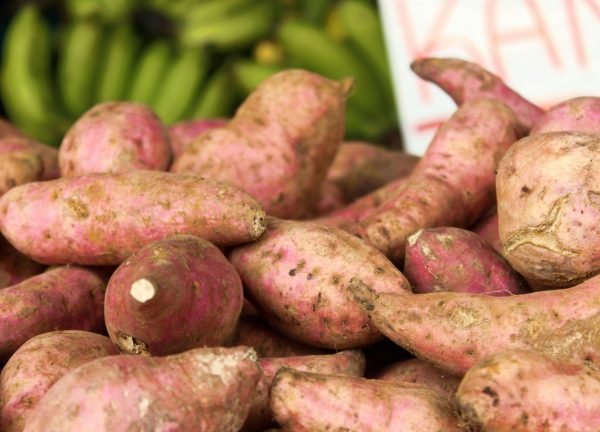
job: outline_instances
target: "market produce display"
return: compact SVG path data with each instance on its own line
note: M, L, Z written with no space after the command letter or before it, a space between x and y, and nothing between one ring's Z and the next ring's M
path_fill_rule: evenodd
M8 2L7 11L15 14L6 20L6 34L3 41L0 34L0 100L9 119L31 136L47 144L57 146L70 125L86 111L100 102L128 101L146 104L168 125L187 120L233 116L237 107L261 82L277 72L292 67L306 69L335 80L353 76L357 84L349 101L345 130L348 138L387 141L396 146L400 143L391 79L376 0L148 0L51 0L44 2Z
M421 158L375 144L396 117L376 8L367 0L312 1L241 0L64 0L58 9L26 5L11 15L3 45L0 94L8 119L0 119L0 431L18 432L242 431L599 432L600 420L600 97L582 95L544 109L525 99L505 81L475 63L449 58L420 58L405 67L444 89L458 106L442 124Z

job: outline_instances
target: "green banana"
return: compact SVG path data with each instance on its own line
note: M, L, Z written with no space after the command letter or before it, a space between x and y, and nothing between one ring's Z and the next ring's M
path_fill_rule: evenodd
M178 36L180 43L186 46L203 46L208 45L213 46L222 51L228 51L249 46L269 33L276 17L276 8L271 0L256 0L247 7L238 10L236 14L198 24L187 22L183 23Z
M339 79L350 76L355 79L355 89L350 97L363 112L380 115L385 111L381 103L382 92L377 83L377 78L349 48L344 45L331 40L323 30L306 22L291 18L280 25L278 33L279 40L284 49L294 60L295 64L333 79Z
M201 92L196 104L192 109L189 118L214 118L227 117L231 116L236 100L235 88L232 84L232 77L230 64L226 62L210 76Z
M120 23L114 28L109 36L105 50L105 56L101 65L96 96L95 98L96 102L123 100L125 97L128 81L133 67L140 42L137 36L128 23Z
M378 116L368 115L359 111L356 107L349 103L346 108L346 133L345 137L351 139L365 139L369 141L375 141L381 138L383 134L393 127L385 118Z
M4 105L10 117L20 128L33 137L48 144L57 144L60 138L69 126L69 122L61 112L54 94L51 79L51 39L49 27L36 7L32 5L22 7L10 23L7 33L3 52L1 88Z
M170 44L165 40L156 40L145 47L133 71L128 100L139 102L147 105L151 104L162 82L162 78L167 71L172 58Z
M237 86L244 96L246 96L257 88L259 84L270 76L282 70L282 66L261 64L250 60L240 60L234 65L233 74Z
M66 0L64 3L66 9L69 16L74 19L83 19L99 15L100 11L100 4L99 0Z
M303 0L302 5L302 14L305 19L310 22L316 24L322 24L326 16L327 12L331 6L331 0Z
M116 22L122 20L127 19L129 15L134 9L137 6L138 0L97 0L100 5L100 14L102 18L108 22Z
M58 69L58 85L64 105L70 114L76 117L80 115L92 105L94 88L100 61L99 53L102 45L103 27L92 19L76 20L66 31L61 49L59 50Z
M186 48L176 58L165 76L158 93L150 105L161 119L166 123L170 124L182 119L191 102L196 95L208 71L208 56L205 50L200 48Z
M392 82L382 29L376 10L372 5L359 0L348 0L339 3L336 10L339 20L344 28L346 34L360 55L368 61L378 75L379 81L382 86L389 106L393 109L395 106L394 102Z
M182 18L184 23L187 25L202 25L223 17L228 16L247 5L251 4L251 0L209 0L203 2L197 3L186 10L185 14Z

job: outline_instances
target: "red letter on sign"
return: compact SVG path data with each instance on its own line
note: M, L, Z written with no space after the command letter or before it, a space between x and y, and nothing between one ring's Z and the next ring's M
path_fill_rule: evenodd
M497 21L496 7L498 4L498 0L488 0L486 6L485 12L486 16L486 23L489 29L490 49L492 59L495 71L501 76L506 76L500 54L500 44L520 41L533 38L540 38L545 47L551 62L556 66L560 66L560 61L548 32L545 26L541 15L537 5L534 0L524 0L522 4L526 5L526 9L533 20L532 28L516 29L502 33L499 32L496 25ZM511 5L516 4L511 1Z
M578 61L580 65L587 65L587 59L584 45L582 40L581 31L578 21L577 14L576 15L574 0L566 0L566 10L573 37L574 47ZM583 0L579 3L585 3L600 19L600 5L593 0Z

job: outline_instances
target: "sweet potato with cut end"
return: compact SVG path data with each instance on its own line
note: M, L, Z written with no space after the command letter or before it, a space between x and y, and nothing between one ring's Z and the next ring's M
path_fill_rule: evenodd
M451 227L421 229L408 238L403 272L411 284L412 291L416 293L426 293L446 291L501 296L521 294L529 291L522 277L516 273L505 259L493 250L493 248L475 233L463 229Z
M436 364L448 372L462 374L480 360L495 353L508 349L528 349L548 355L561 361L600 363L600 274L575 287L562 290L545 291L501 298L465 293L437 293L414 295L401 295L375 291L354 277L348 285L349 294L370 316L374 325L389 338L418 357Z
M175 158L182 154L187 144L194 140L204 132L211 129L219 127L224 127L227 123L229 119L215 118L211 118L207 119L201 119L189 120L177 123L169 127L168 130L173 157Z
M0 429L4 432L18 432L22 431L28 418L37 406L38 402L56 381L68 372L85 363L103 357L119 354L109 338L98 334L75 330L68 330L45 333L31 338L15 352L5 366L0 376Z
M334 81L304 70L286 70L270 76L255 90L237 110L235 116L225 127L209 130L187 145L185 150L173 163L170 171L180 173L192 173L205 177L227 181L246 191L262 204L269 215L283 218L296 219L310 215L318 198L319 188L336 153L344 133L345 99L352 85L352 80Z
M246 432L260 431L269 425L274 420L270 407L270 388L274 377L281 368L285 367L300 371L327 374L337 374L362 377L365 370L365 356L361 351L357 350L343 351L336 354L303 356L280 358L267 358L259 359L258 363L264 373L256 388L256 395L248 416L242 430Z
M360 237L381 251L394 262L401 263L404 258L406 238L422 228L441 226L469 226L479 219L495 202L495 171L499 161L516 138L514 128L516 121L514 114L503 104L489 99L464 103L457 111L437 132L427 151L405 183L401 184L399 193L392 193L390 198L360 222L346 227L349 232Z
M423 386L413 384L360 378L340 375L332 375L302 372L291 369L281 369L274 379L271 390L271 408L277 421L284 429L299 432L326 431L356 431L457 432L461 430L451 402L446 398Z
M502 79L474 63L454 58L425 58L412 61L411 70L421 78L437 85L449 95L458 106L467 102L484 98L497 100L507 105L516 115L519 121L520 128L519 135L525 135L531 128L544 114L543 110L527 100L506 85Z
M236 248L230 253L229 258L241 277L249 298L270 324L280 332L297 341L324 348L341 349L365 346L382 338L381 333L375 329L364 312L346 296L345 287L351 275L358 272L379 291L408 294L409 286L401 272L381 254L360 240L342 231L308 222L298 222L270 219L267 232L257 242Z
M345 199L350 202L383 186L396 179L408 176L419 161L419 157L401 152L391 150L365 142L351 141L342 143L327 175L327 180L333 182L343 191Z
M151 171L135 171L126 173L101 173L18 186L0 198L0 228L5 237L19 250L37 261L48 264L74 263L100 265L118 265L147 243L178 233L201 237L219 246L240 244L258 238L265 229L265 214L260 204L246 193L226 183L194 176Z
M242 309L243 291L240 277L219 249L206 240L188 235L178 235L165 238L145 246L119 266L110 279L106 292L104 310L106 324L109 335L120 351L128 354L161 355L173 354L203 346L222 346L231 341Z
M198 431L231 432L238 431L244 422L253 399L255 387L261 376L254 351L245 347L235 348L199 348L167 357L150 357L123 355L106 357L89 362L70 372L57 381L40 401L37 408L31 415L25 427L25 432L76 432L93 430L97 432L156 431Z
M79 267L73 266L56 268L32 277L16 285L0 290L0 361L13 354L21 345L34 336L51 331L65 329L84 330L98 332L104 328L103 313L103 304L105 289L105 281L93 271Z
M417 358L416 358L393 363L377 373L374 377L376 379L397 382L404 382L422 385L431 389L441 394L450 399L453 398L461 380L461 376L450 374L442 370L435 365Z
M498 253L502 253L502 244L499 237L498 220L498 214L496 208L480 220L471 230L477 234L491 245Z
M503 245L503 253L513 267L535 286L558 287L572 286L600 272L600 169L600 134L586 134L574 132L554 132L534 135L521 139L510 149L502 160L498 169L497 188L499 235Z
M61 176L74 176L102 172L125 172L135 170L167 170L171 161L172 155L167 128L149 108L142 104L131 102L120 101L97 104L86 112L73 124L64 137L59 150L59 163Z
M270 326L262 319L262 318L246 316L240 319L236 335L233 344L235 345L248 346L254 348L259 357L284 357L314 355L325 354L329 352L326 350L297 342L280 334Z
M535 352L519 350L511 350L498 353L483 360L469 370L462 381L457 393L458 406L464 422L472 430L481 430L499 432L560 432L564 431L593 432L600 430L600 369L582 364L576 365L564 363Z
M39 155L34 149L30 147L28 139L24 137L10 135L0 138L0 196L16 186L42 179L43 167L41 159Z
M32 260L15 249L0 234L0 289L20 283L26 279L42 272L44 268L44 266Z
M549 109L535 124L531 131L531 134L565 131L570 131L586 133L600 133L600 97L590 97L579 97L567 100Z

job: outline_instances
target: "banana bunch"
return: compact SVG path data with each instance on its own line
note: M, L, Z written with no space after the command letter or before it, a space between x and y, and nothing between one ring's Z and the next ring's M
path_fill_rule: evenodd
M393 94L381 29L374 0L146 0L56 0L62 19L53 27L38 7L31 5L21 7L11 19L4 39L0 67L0 94L5 111L12 121L38 140L57 145L71 123L96 103L113 100L129 100L147 104L168 124L192 118L231 116L239 103L265 79L284 68L295 67L304 68L335 79L351 76L355 78L355 89L348 102L347 119L348 137L376 140L396 125Z

